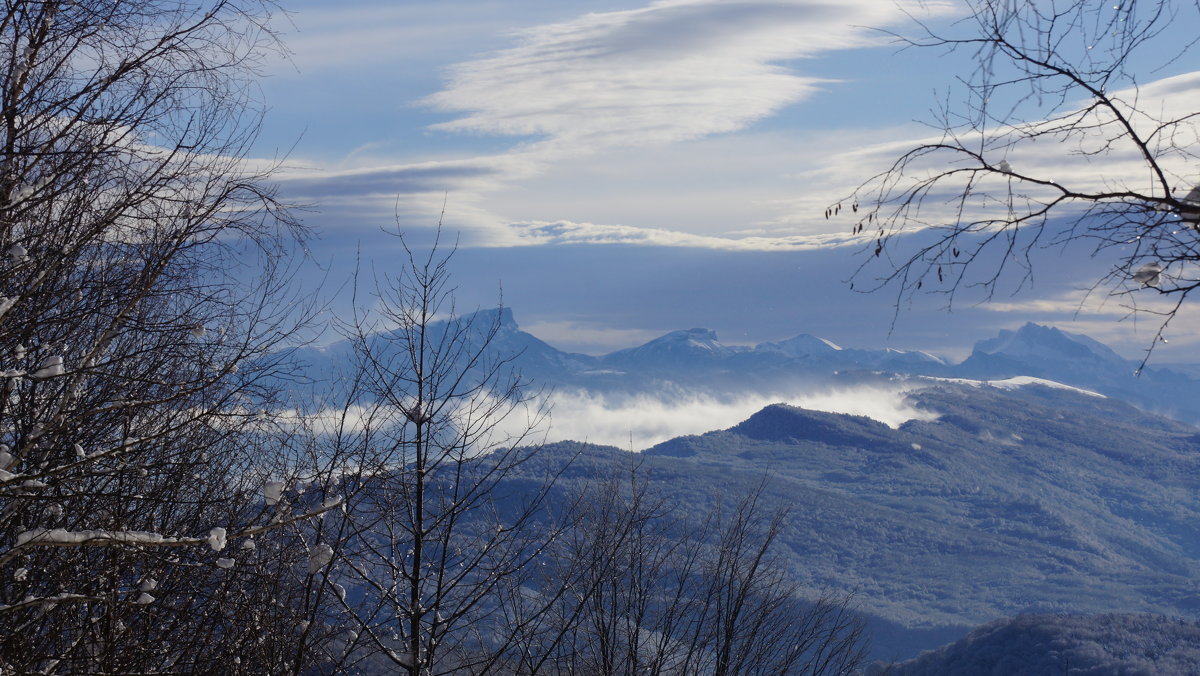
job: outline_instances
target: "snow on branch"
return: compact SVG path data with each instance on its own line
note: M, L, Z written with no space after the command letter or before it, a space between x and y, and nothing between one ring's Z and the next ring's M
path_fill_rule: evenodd
M225 538L246 538L280 527L319 516L324 513L341 507L344 503L343 498L331 498L315 509L284 519L277 519L268 524L248 527L227 536L223 527L215 527L207 535L198 537L175 537L149 531L119 530L83 530L75 531L58 528L36 528L25 531L17 535L14 545L7 551L0 554L0 566L27 549L35 547L127 546L132 547L186 547L206 545L218 551L224 548ZM215 543L218 539L221 546L219 550Z
M0 612L10 611L35 606L56 606L63 603L76 602L95 602L103 600L98 597L65 592L61 592L55 595L44 597L37 597L29 596L16 603L10 604L0 604Z
M204 542L208 539L191 538L185 539L168 537L157 533L144 531L104 530L93 530L71 531L64 529L37 528L22 532L17 536L13 549L25 546L64 546L87 545L101 546L112 545L143 545L148 546L194 544Z

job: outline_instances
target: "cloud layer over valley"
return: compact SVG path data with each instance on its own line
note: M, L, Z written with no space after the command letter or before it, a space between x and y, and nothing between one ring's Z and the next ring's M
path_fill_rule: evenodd
M820 411L866 416L894 427L912 419L933 420L938 416L928 411L915 408L906 399L906 394L914 389L911 383L898 383L888 386L863 386L854 388L771 394L738 395L725 400L709 395L698 394L657 397L650 395L610 398L577 391L558 392L549 397L552 414L546 438L550 441L575 440L639 451L678 436L699 434L736 425L770 404L783 403Z

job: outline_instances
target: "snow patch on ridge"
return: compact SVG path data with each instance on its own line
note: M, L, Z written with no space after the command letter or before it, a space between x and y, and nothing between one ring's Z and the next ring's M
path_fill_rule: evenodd
M960 378L948 378L928 376L921 376L925 380L961 384L975 387L990 386L998 389L1013 390L1023 386L1038 385L1055 389L1065 390L1088 396L1099 398L1107 398L1105 395L1089 390L1072 386L1051 380L1030 376L1018 376L997 380L979 380Z

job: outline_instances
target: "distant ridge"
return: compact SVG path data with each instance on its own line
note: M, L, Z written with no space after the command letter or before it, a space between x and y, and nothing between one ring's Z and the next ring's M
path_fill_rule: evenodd
M637 347L614 352L600 358L601 362L609 366L658 370L675 366L685 367L702 363L719 361L744 350L723 345L719 341L716 332L703 328L673 331Z
M807 333L750 347L724 345L713 330L700 327L669 332L641 345L598 356L564 352L520 328L511 307L466 314L454 321L471 323L478 328L495 325L498 329L491 348L497 358L516 356L512 363L527 379L543 386L605 394L670 396L672 392L708 393L714 396L795 391L798 386L839 386L859 380L895 375L952 377L997 382L1020 377L1039 378L1103 394L1188 423L1200 424L1200 372L1149 367L1134 375L1139 365L1090 337L1032 323L977 342L970 356L956 365L922 351L848 348ZM337 372L334 362L348 358L349 345L342 342L323 349L298 350L297 354L317 372ZM378 336L371 344L382 347L387 339Z

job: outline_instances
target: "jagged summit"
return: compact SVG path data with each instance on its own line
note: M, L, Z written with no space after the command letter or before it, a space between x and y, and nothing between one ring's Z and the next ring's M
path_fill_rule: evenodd
M474 313L474 316L481 319L488 319L495 318L498 314L500 326L504 328L517 329L519 326L515 319L512 308L508 307L500 307L489 309L479 310Z
M501 305L501 307L480 309L473 312L460 315L456 319L460 322L468 323L477 328L486 328L495 324L503 331L519 331L519 325L515 319L512 308Z

